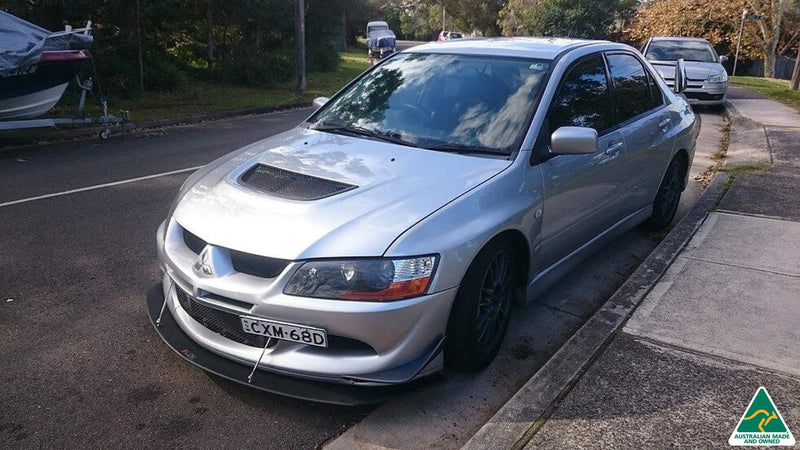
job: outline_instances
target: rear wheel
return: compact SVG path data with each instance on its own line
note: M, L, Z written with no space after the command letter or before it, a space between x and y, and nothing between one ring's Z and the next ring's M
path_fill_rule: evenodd
M652 231L658 231L667 227L672 221L677 210L683 188L686 166L682 158L676 156L670 163L666 174L660 186L653 204L653 211L651 217L642 224L643 228Z
M470 266L459 289L451 311L447 329L447 340L445 350L445 357L448 364L456 367L472 369L485 367L494 359L506 333L510 319L511 305L516 279L516 262L513 249L507 241L501 240L492 242L482 249Z

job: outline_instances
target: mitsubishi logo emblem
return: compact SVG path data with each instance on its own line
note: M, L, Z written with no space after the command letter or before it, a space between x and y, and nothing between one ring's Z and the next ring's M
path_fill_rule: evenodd
M199 256L198 261L194 266L195 270L203 274L211 277L214 273L211 260L211 248L207 245L201 252Z

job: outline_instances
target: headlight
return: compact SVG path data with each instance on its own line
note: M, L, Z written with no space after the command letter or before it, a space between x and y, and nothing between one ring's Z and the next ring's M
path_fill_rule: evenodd
M710 75L708 79L709 82L715 83L719 83L726 82L728 78L727 73L723 72L721 73L715 73Z
M400 300L423 295L427 290L435 268L436 256L432 255L405 259L357 259L333 261L312 261L304 263L295 273L284 288L284 293L288 295L331 299L373 301Z

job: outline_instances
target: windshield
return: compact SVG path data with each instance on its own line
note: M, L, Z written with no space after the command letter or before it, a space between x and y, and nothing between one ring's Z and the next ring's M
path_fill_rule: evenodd
M389 30L388 26L384 25L373 25L368 27L368 33L375 31L388 30Z
M710 62L717 62L717 56L708 42L675 40L671 41L660 40L651 42L647 49L646 57L648 60L669 61L676 61L682 57L685 61Z
M370 134L407 145L438 150L471 153L488 153L508 155L516 150L523 137L531 118L533 109L545 81L549 61L491 56L477 56L411 53L398 55L380 65L327 104L311 118L310 128L335 132L357 131L362 135Z

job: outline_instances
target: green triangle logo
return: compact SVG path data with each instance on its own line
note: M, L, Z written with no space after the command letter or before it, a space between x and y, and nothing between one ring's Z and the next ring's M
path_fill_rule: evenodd
M757 391L729 439L729 445L771 445L790 446L795 444L795 440L766 389L762 386Z

